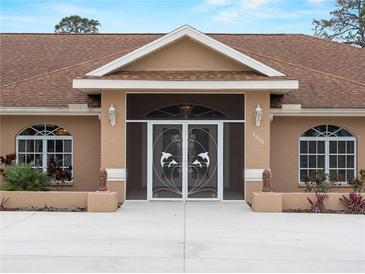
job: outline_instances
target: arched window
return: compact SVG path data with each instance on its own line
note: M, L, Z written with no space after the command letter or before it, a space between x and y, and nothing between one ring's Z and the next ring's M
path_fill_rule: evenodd
M303 133L299 139L300 147L299 172L300 181L302 184L312 171L317 171L322 170L327 174L339 176L341 182L348 182L356 173L356 139L350 132L343 128L333 125L321 125L312 128Z
M56 125L50 124L36 124L26 128L19 133L16 138L16 144L17 164L30 164L35 168L42 169L45 173L47 170L48 161L53 157L58 165L64 169L71 169L73 158L72 152L73 150L72 137L69 132L65 129Z

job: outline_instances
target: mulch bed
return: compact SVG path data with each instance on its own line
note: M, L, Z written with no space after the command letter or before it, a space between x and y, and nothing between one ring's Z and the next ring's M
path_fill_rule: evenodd
M309 209L289 209L287 210L283 210L283 212L290 213L310 213L319 214L323 213L328 214L354 214L356 213L350 213L344 210L337 210L327 209L322 212L313 212ZM361 215L365 214L365 212L361 213L359 213L356 215L360 214Z
M40 211L47 212L86 212L86 208L75 207L69 208L63 208L49 207L45 205L45 206L40 208L38 207L34 207L16 208L0 207L0 211L35 211L42 212Z

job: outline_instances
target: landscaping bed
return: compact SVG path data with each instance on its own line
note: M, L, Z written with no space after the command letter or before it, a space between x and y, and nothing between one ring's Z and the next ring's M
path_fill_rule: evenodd
M287 210L283 210L283 212L290 213L313 213L311 209L285 209ZM344 210L340 210L326 209L319 213L332 214L349 214ZM361 213L361 214L365 214L365 213Z
M82 212L86 211L91 212L113 212L120 206L118 203L118 192L108 191L105 185L102 191L90 192L64 191L64 187L69 182L73 180L72 175L72 166L65 169L57 164L55 160L51 158L46 172L35 168L31 164L24 165L15 163L16 154L9 154L4 156L0 156L0 174L4 179L0 186L3 191L0 191L0 210L5 211L41 211ZM50 191L56 187L57 191Z
M85 212L88 210L85 208L76 207L64 208L50 207L46 205L43 207L25 207L13 208L9 208L5 206L0 206L0 211L26 211L51 212Z
M91 212L114 212L118 207L118 196L116 192L106 191L95 192L49 191L0 191L0 210L4 210L13 211L17 210L22 211L52 211L75 212L82 212L86 211Z
M338 177L330 176L322 171L312 173L310 177L306 178L305 185L305 191L301 193L297 192L281 193L270 192L271 188L268 182L268 191L264 189L260 192L254 192L251 206L254 212L284 212L307 213L326 213L349 214L365 214L365 169L359 171L359 176L353 177L347 184L352 188L352 192L346 193L340 193L332 192L337 186L342 185L338 182L344 180Z

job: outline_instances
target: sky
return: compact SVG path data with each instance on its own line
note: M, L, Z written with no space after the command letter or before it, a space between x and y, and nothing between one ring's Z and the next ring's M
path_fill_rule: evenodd
M76 14L86 18L99 20L102 25L99 29L99 33L155 33L168 32L184 24L190 25L204 32L249 33L299 33L312 34L312 19L329 18L329 13L335 6L335 0L161 0L157 1L151 0L51 0L0 0L0 32L54 32L54 27L63 17Z

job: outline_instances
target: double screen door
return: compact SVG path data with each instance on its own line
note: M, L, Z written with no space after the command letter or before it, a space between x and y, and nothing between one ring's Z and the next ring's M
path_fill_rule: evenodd
M149 121L148 126L148 177L147 181L148 185L148 199L153 200L171 199L176 200L205 199L222 200L223 176L222 160L223 127L222 123L206 121L182 121L178 122L171 121Z

